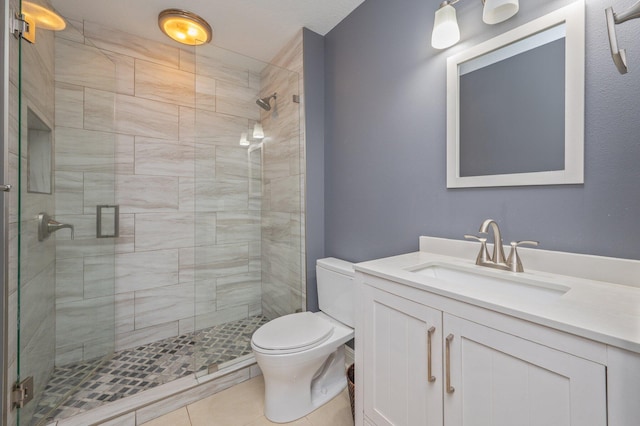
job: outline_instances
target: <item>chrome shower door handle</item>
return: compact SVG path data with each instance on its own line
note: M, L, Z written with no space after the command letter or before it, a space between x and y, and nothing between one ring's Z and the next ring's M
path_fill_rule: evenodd
M12 187L10 184L3 184L1 185L0 186L0 192L10 192L10 191Z

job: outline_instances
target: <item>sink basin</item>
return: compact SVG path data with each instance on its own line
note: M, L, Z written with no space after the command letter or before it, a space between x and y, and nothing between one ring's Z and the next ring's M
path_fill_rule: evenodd
M488 295L522 298L544 302L550 302L557 299L569 291L570 287L565 286L536 277L507 271L493 270L481 267L475 267L469 268L437 264L433 264L412 270L412 272L437 279L443 282L473 287Z

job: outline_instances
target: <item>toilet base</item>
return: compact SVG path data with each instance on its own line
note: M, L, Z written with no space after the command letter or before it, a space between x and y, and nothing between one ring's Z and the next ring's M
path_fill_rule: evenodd
M296 372L296 365L283 365L275 370L281 370L275 373L272 364L271 374L264 374L265 386L265 417L274 423L284 423L293 421L305 416L337 396L347 385L345 370L345 357L344 346L340 345L338 349L328 355L321 356L307 364L303 371Z

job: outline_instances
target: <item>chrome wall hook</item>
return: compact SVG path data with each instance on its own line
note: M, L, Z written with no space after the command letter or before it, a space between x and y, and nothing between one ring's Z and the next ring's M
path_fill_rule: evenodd
M637 18L640 18L640 0L626 11L621 13L615 13L612 7L607 8L605 12L607 23L609 41L612 58L620 74L626 74L628 71L625 49L619 49L618 46L615 25L620 24L629 20Z

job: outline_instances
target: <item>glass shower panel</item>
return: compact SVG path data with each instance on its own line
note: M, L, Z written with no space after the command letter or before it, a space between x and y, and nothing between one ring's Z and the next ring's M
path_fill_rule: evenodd
M46 424L59 413L59 406L113 353L115 324L114 303L116 217L115 212L115 143L114 122L116 83L114 62L82 36L82 32L68 23L65 30L57 33L39 29L34 45L21 40L19 167L20 171L18 290L18 381L33 377L33 400L19 410L19 424ZM98 238L98 213L105 211L101 225L108 238Z
M194 330L196 338L196 370L212 372L251 353L249 341L254 330L268 319L294 312L304 306L302 259L301 161L299 104L293 102L293 95L299 95L297 73L206 44L196 47L195 200L195 246L193 264L196 297ZM277 91L278 97L271 101L272 109L268 112L258 106L256 100ZM254 126L261 123L265 134L264 139L254 138Z

